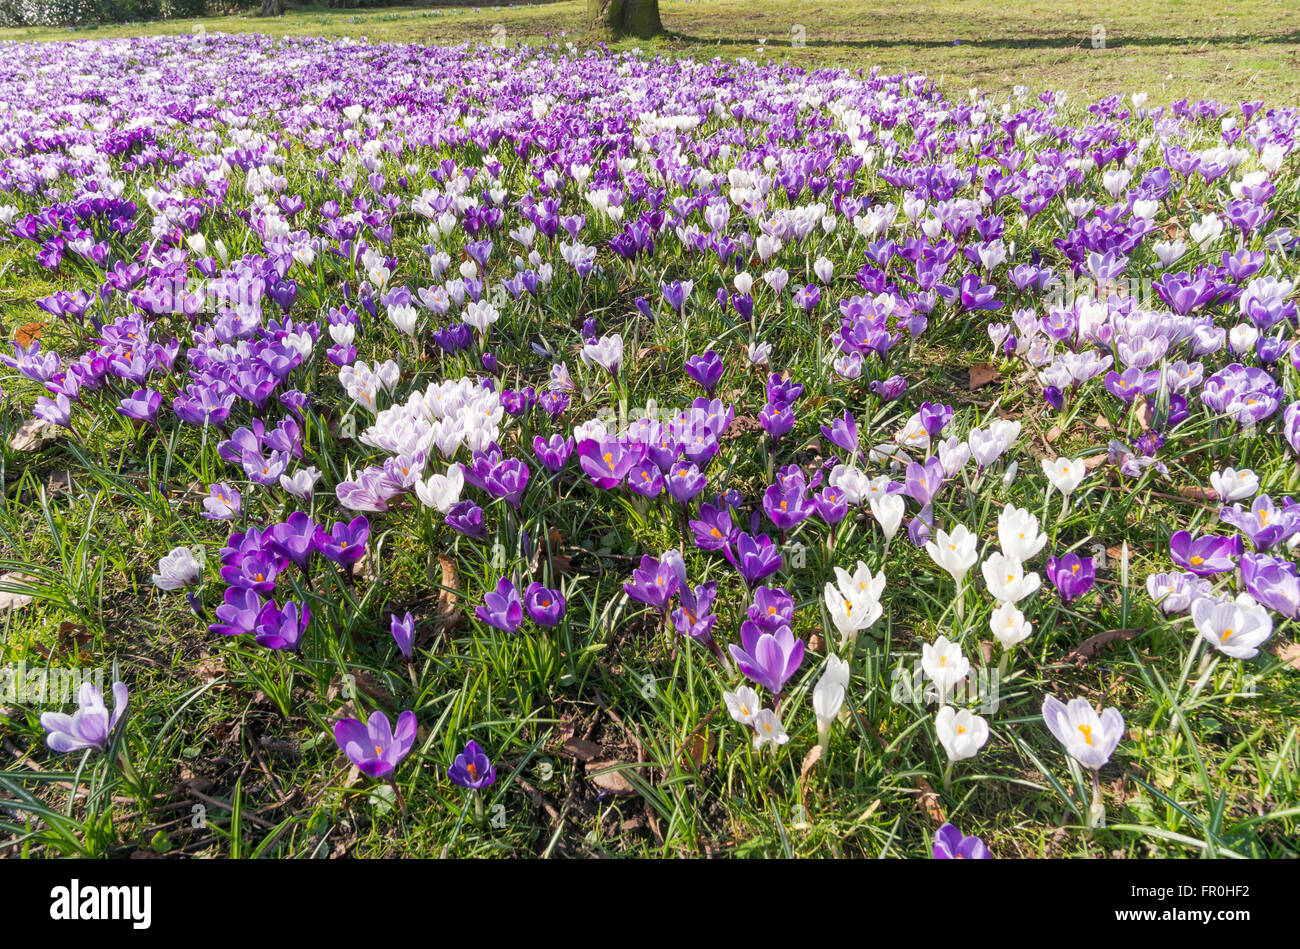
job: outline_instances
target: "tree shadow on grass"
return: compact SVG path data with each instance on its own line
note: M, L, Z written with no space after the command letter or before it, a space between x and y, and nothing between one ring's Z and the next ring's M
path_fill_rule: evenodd
M950 48L957 46L981 49L1002 49L1017 50L1091 48L1091 32L1076 34L1021 38L1008 36L969 40L959 37L943 40L900 37L871 39L807 39L804 45L809 48L891 49L896 48ZM1132 36L1116 32L1107 33L1106 48L1231 46L1244 45L1300 45L1300 31L1276 34L1245 33L1232 35L1178 37L1162 36ZM665 39L691 45L716 46L754 46L757 39L720 36L705 37L669 30L665 34Z

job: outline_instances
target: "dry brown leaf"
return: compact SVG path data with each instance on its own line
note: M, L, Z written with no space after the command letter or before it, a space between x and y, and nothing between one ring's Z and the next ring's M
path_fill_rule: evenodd
M440 553L438 557L441 569L441 588L438 597L438 604L434 619L439 632L449 631L458 627L464 622L464 614L459 605L460 596L455 595L462 590L459 572L454 559L446 554Z
M0 611L22 608L33 601L33 596L22 592L18 588L26 588L37 582L36 578L28 575L16 572L11 572L0 576Z
M1271 648L1272 654L1294 669L1300 670L1300 644L1294 643L1278 643Z
M9 442L10 447L16 451L28 452L37 450L47 441L54 439L56 426L42 418L32 417L27 419L19 426Z
M821 759L823 749L820 743L812 746L804 757L801 765L800 778L801 782L805 781L808 775Z
M1151 416L1151 409L1148 401L1145 395L1139 394L1134 401L1134 405L1135 417L1143 432L1147 432L1150 430Z
M610 770L618 767L624 763L616 761L589 762L586 766L587 777L598 787L614 796L625 797L635 796L637 792L619 770Z
M1211 488L1207 488L1198 486L1178 486L1175 490L1181 496L1191 500L1207 502L1217 501L1219 498L1218 492Z
M44 323L38 321L34 321L18 327L15 332L14 341L20 346L25 348L30 346L34 342L40 339L44 328Z
M1062 435L1062 430L1059 425L1053 425L1048 431L1045 437L1045 441L1050 445Z
M1094 426L1103 431L1111 431L1112 428L1108 420L1103 416L1099 414L1096 417L1093 422Z
M995 366L986 362L969 367L968 388L973 391L993 382L1000 377L1000 370Z
M942 825L946 820L938 794L924 777L918 777L915 782L921 793L918 799L918 805L936 826Z
M1129 628L1104 631L1089 638L1069 652L1066 656L1066 660L1081 666L1096 658L1104 647L1112 642L1131 640L1141 632L1142 628Z
M713 751L716 745L713 734L708 728L704 732L691 735L687 744L684 749L683 761L691 766L693 770L698 771Z
M581 763L586 764L599 758L603 752L603 748L598 744L589 740L577 737L572 737L564 742L562 749L562 754L573 758Z
M1083 458L1085 468L1090 471L1095 469L1107 461L1108 456L1105 454L1101 454Z

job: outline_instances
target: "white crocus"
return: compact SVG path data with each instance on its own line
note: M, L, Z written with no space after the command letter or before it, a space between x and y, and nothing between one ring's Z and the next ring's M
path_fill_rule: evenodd
M202 570L204 555L202 548L189 548L178 545L158 562L158 572L152 575L151 581L159 590L172 591L193 585L199 581Z
M763 709L754 717L753 724L755 732L753 743L755 750L761 750L765 745L770 745L774 748L788 742L789 738L780 719L772 709Z
M880 525L887 542L891 541L898 532L905 513L905 502L901 495L884 495L871 497L869 502L871 513Z
M826 669L814 688L812 699L817 722L819 742L824 748L827 744L830 726L839 715L844 705L849 679L849 663L832 654L828 659Z
M422 504L436 509L444 515L459 501L464 484L463 470L459 464L452 464L445 475L436 473L421 481L415 483L415 493Z
M1251 659L1258 655L1260 646L1273 634L1272 620L1268 610L1257 605L1248 594L1241 594L1237 599L1221 602L1209 597L1202 597L1192 602L1191 615L1196 629L1204 639L1225 655L1239 659Z
M998 520L998 534L1001 550L1008 556L1024 562L1028 561L1042 550L1048 539L1045 533L1039 533L1037 517L1026 508L1018 508L1008 503L1004 508Z
M1004 650L1010 650L1032 634L1032 627L1014 603L1002 601L993 611L989 620L989 628Z
M760 710L760 700L756 690L748 686L742 686L734 692L723 692L724 702L732 718L740 724L752 724Z
M957 710L945 704L937 713L935 721L935 730L941 744L947 753L952 763L974 757L987 741L989 736L989 729L987 721L967 709Z
M1210 483L1225 505L1254 496L1259 491L1260 483L1256 474L1250 469L1238 470L1228 466L1224 470L1210 474Z
M966 575L977 560L976 546L977 538L965 525L958 524L950 534L940 530L936 532L935 539L927 542L925 548L935 563L949 573L960 588Z
M1051 483L1067 500L1086 475L1086 468L1082 459L1069 459L1062 456L1054 460L1042 459L1042 466L1045 474Z
M879 599L885 585L884 571L874 576L865 563L859 562L854 575L837 566L835 570L837 579L835 583L825 583L824 597L828 612L841 638L841 649L847 645L851 649L859 632L870 627L884 612Z
M970 668L969 662L962 654L959 644L950 641L941 635L933 644L923 644L922 649L922 668L925 674L935 685L942 700L947 698L956 684L966 677Z
M989 556L982 565L982 571L990 593L999 603L1018 603L1038 590L1042 580L1037 573L1025 574L1022 562L999 551Z

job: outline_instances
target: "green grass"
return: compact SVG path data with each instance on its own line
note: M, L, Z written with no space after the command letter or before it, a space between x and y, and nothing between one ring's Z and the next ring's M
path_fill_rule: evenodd
M1035 635L1015 657L987 747L943 787L944 757L932 733L933 709L893 700L894 671L911 669L922 642L959 631L976 665L989 611L977 570L968 578L965 616L957 618L952 582L900 536L889 548L885 618L858 644L850 721L834 728L828 753L805 778L799 765L816 738L809 695L825 651L809 657L785 701L792 740L780 756L756 755L720 704L720 690L736 686L701 651L667 635L619 590L638 555L677 545L677 525L654 508L593 502L589 488L535 477L526 527L538 546L536 575L565 586L571 619L554 635L505 636L476 623L435 630L440 592L470 611L503 570L489 550L425 523L409 505L378 519L366 575L354 584L322 572L317 589L300 591L329 630L300 661L211 637L176 594L158 594L147 577L172 545L202 543L212 559L227 530L196 517L203 485L232 473L190 427L139 431L102 403L88 427L35 453L13 451L8 437L37 388L6 381L0 522L0 572L23 572L36 603L0 614L0 663L117 664L131 685L130 775L113 778L106 764L46 752L35 708L0 709L0 853L125 855L135 850L229 856L923 855L940 815L985 840L998 856L1294 856L1300 797L1296 672L1267 655L1248 665L1194 653L1188 623L1161 621L1141 585L1150 570L1166 567L1169 532L1213 524L1213 513L1145 477L1135 484L1090 477L1064 514L1037 467L1052 426L1034 385L1009 365L990 388L969 392L966 369L991 357L980 319L938 324L906 365L909 407L925 400L955 404L957 433L1004 411L1024 420L1016 479L947 493L939 517L960 519L987 539L1003 502L1031 507L1054 532L1052 551L1130 544L1129 581L1112 565L1082 604L1057 608L1049 595L1035 603ZM1177 17L1104 4L1095 21L1114 22L1107 51L1085 48L1092 14L1062 23L1051 4L1016 9L1060 31L1025 40L1007 17L965 9L941 17L922 7L876 7L857 36L863 6L768 3L664 3L665 24L680 35L648 46L697 56L754 54L751 45L721 41L741 32L778 37L795 16L808 27L809 48L779 52L800 63L924 68L951 89L1054 86L1089 95L1146 88L1156 97L1284 97L1297 46L1280 5L1242 4L1238 20L1215 18L1210 4L1179 5ZM584 315L628 337L627 404L684 404L697 394L684 382L683 357L713 345L734 365L719 392L750 420L763 402L762 377L733 368L748 331L709 305L691 322L636 319L631 298L652 291L661 274L613 272L580 291L571 281L496 332L509 384L545 383L527 343L539 331L570 347ZM576 28L578 3L515 10L295 13L283 21L205 20L208 29L366 35L373 41L453 42L504 22L513 41ZM1090 788L1040 723L1042 695L1083 696L1123 709L1130 733L1103 778L1110 828L1083 829ZM762 316L774 363L808 385L792 445L804 445L847 406L860 413L866 398L833 381L818 361L828 325L786 305ZM423 728L399 775L410 816L399 817L391 796L348 773L328 730L341 713L415 709ZM1253 466L1274 497L1300 489L1300 473L1273 436L1246 442L1199 422L1182 433L1170 463L1174 485L1200 485L1222 463ZM806 563L789 568L803 636L826 634L819 593L832 565L887 562L880 537L865 516L845 522L832 556L809 532ZM1137 423L1092 390L1050 451L1090 457ZM5 333L40 315L32 301L66 285L9 247L0 264ZM446 780L445 766L470 736L493 754L499 778L484 800L488 828L476 828L471 800ZM346 408L337 387L323 374L306 459L327 471L340 460L325 426ZM743 590L718 557L691 556L692 579L718 578L727 640L743 618ZM752 435L726 443L719 465L751 499L765 482ZM387 615L412 610L429 638L408 672L388 638ZM402 392L467 370L463 363L406 353ZM1077 666L1063 657L1094 633L1138 626L1143 634ZM845 228L821 249L838 264L834 296L857 292L846 261L862 257ZM189 23L108 30L6 32L9 38L95 37L193 29ZM572 738L595 742L606 768L591 769L564 750ZM67 354L84 346L66 327L47 325L46 344ZM395 237L400 259L419 261L422 237L413 226ZM398 344L391 333L364 341L362 358L386 357ZM887 406L869 421L883 439L907 414ZM617 771L634 793L605 795L598 771ZM692 274L678 250L657 260L665 274ZM1279 220L1295 221L1300 199L1294 188L1280 199ZM506 568L528 569L533 559L512 544ZM290 189L307 190L308 169L289 167ZM610 394L598 387L577 418L587 418ZM508 448L522 456L534 433L525 426ZM1141 38L1175 23L1191 37ZM255 520L287 516L260 498ZM440 572L438 552L456 560L455 581ZM319 496L317 516L337 517L337 504ZM937 38L920 36L925 22L945 23ZM515 162L507 172L520 185L528 168ZM208 606L218 585L209 566Z
M1295 74L1300 68L1300 28L1289 0L1246 0L1228 5L1209 0L1067 3L1062 0L1037 0L1009 5L981 0L930 2L842 0L814 4L803 0L661 0L662 17L668 36L651 41L616 44L672 55L772 58L811 68L823 66L918 71L937 79L950 94L972 87L1002 92L1022 83L1035 91L1059 88L1084 98L1146 90L1156 103L1188 96L1234 101L1264 98L1272 104L1297 104ZM522 7L339 9L303 7L276 21L247 16L73 29L0 29L0 39L55 40L194 31L200 25L210 31L360 37L373 41L428 44L491 43L499 23L507 43L583 42L582 18L586 0L569 1ZM792 49L796 24L805 27L805 47ZM1094 48L1094 29L1104 28L1104 48Z

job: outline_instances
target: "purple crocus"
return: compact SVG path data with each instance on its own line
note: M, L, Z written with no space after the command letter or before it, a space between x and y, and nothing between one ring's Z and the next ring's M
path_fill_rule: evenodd
M1264 606L1292 619L1300 618L1300 575L1295 564L1288 560L1255 553L1247 553L1242 556L1240 563L1241 576L1247 590L1254 599Z
M710 397L725 371L724 363L717 352L711 349L700 355L693 356L686 361L686 371L691 378L703 387Z
M724 554L732 565L739 571L747 586L752 589L759 581L779 571L783 565L783 558L778 548L767 535L760 535L756 538L747 533L742 532L737 535L734 548L729 544L724 547Z
M382 778L393 774L398 764L410 753L415 741L418 725L414 712L409 710L402 712L397 721L397 728L393 729L386 715L376 709L365 724L354 718L345 718L335 724L334 733L339 748L361 772L373 778Z
M414 620L412 615L408 610L401 619L395 614L390 615L390 632L400 652L408 662L412 660L414 640Z
M291 599L282 609L269 600L259 612L253 632L258 645L275 650L300 651L303 637L310 621L310 609L305 605L301 607Z
M846 410L841 418L835 419L829 427L821 425L821 432L828 441L848 453L851 459L860 454L859 441L859 431L856 419L850 411Z
M632 579L624 583L623 588L630 598L647 605L662 612L666 612L668 603L681 585L681 580L671 560L667 556L661 560L649 555L643 555L639 568L634 570Z
M302 512L293 512L285 522L276 525L270 529L270 547L274 552L296 564L301 569L306 572L311 554L316 551L317 526L308 515Z
M496 775L492 763L477 742L471 739L467 743L462 753L457 756L448 770L448 776L453 783L463 788L474 790L479 790L493 785Z
M149 423L154 423L161 403L162 397L160 393L146 389L134 390L131 396L121 399L116 409L118 413L128 418Z
M935 833L932 853L933 859L990 859L992 855L985 844L976 836L964 836L954 825L945 822Z
M785 684L803 662L805 647L802 639L796 639L788 626L781 626L774 632L766 632L756 623L747 619L741 626L742 646L730 645L729 649L741 672L752 681L767 688L774 695L780 695Z
M1173 534L1170 541L1171 557L1179 566L1200 576L1208 576L1233 570L1235 565L1233 558L1241 556L1242 546L1240 535L1227 536L1206 534L1194 539L1189 531L1181 530Z
M1095 582L1095 567L1092 557L1080 558L1077 554L1069 553L1060 558L1049 557L1046 566L1048 576L1055 586L1064 602L1069 602L1089 591Z
M101 691L92 682L82 681L77 694L78 709L73 713L44 712L40 717L40 723L47 733L47 744L54 751L62 753L92 748L104 753L116 728L127 709L129 697L127 688L121 681L113 683L111 690L115 706L110 714L104 703Z
M566 604L565 597L557 590L550 589L535 581L526 590L523 597L524 604L531 619L540 626L555 627L564 615Z
M364 515L359 515L347 523L335 522L327 532L322 526L317 529L315 542L316 548L327 558L342 567L348 567L354 564L364 556L370 532L369 522Z
M483 623L508 633L514 633L523 621L523 605L517 589L508 578L502 577L498 582L496 590L484 595L484 605L476 607L475 614Z
M482 539L486 534L483 511L476 503L470 500L465 500L453 505L448 511L445 518L446 524L465 536L476 539Z

